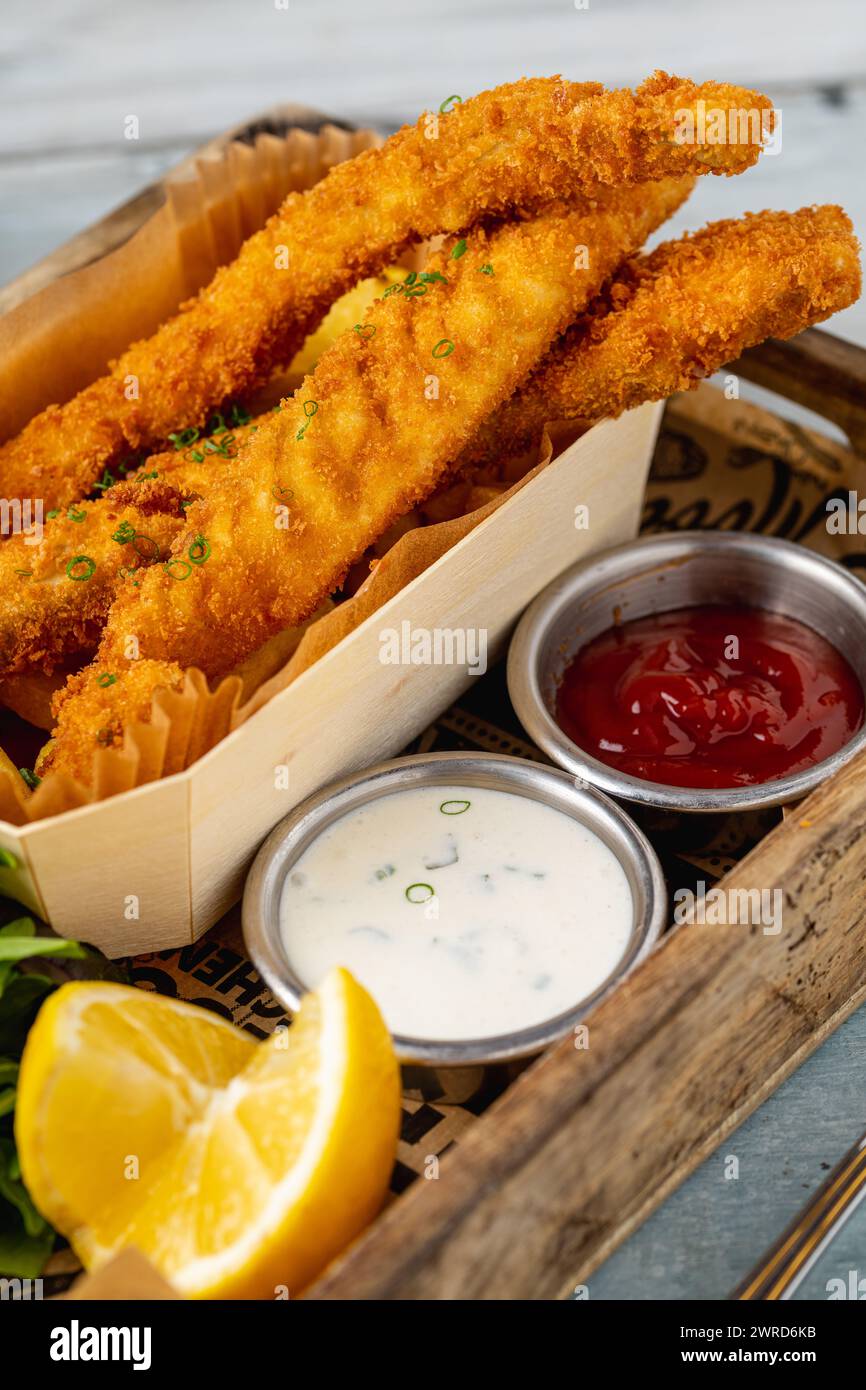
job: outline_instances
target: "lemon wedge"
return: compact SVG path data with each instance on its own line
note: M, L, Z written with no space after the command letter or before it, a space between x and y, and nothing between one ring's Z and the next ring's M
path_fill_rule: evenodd
M19 1076L15 1128L23 1178L38 1209L68 1238L87 1269L97 1267L123 1247L134 1245L187 1297L294 1298L372 1219L383 1201L395 1156L400 1108L399 1071L387 1029L373 1000L347 971L336 969L304 1001L292 1027L259 1044L217 1016L194 1005L107 982L67 983L46 1000L28 1036Z

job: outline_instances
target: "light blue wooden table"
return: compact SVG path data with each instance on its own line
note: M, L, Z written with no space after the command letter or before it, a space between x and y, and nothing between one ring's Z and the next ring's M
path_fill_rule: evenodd
M723 78L764 89L783 111L782 153L736 180L706 179L663 235L764 207L795 208L809 201L843 203L863 236L866 227L866 186L862 173L866 133L866 29L859 0L724 0L656 0L451 0L410 4L389 0L150 0L144 5L118 5L106 0L43 0L35 7L5 2L0 24L0 284L135 193L208 137L280 101L298 100L354 122L392 128L453 93L464 95L515 77L560 72L571 78L633 85L656 66L700 79ZM722 1297L743 1275L866 1124L866 1010L859 1011L590 1280L590 1298L666 1299ZM866 1273L866 1205L801 1288L799 1297L825 1298L828 1279ZM866 307L863 302L834 319L833 331L866 344ZM739 1157L739 1179L724 1180L725 1156ZM124 120L138 116L140 139L124 139Z

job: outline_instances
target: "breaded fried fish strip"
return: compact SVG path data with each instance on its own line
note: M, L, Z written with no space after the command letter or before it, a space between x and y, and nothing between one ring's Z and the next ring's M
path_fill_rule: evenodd
M15 535L0 550L0 682L9 676L37 668L49 673L68 656L94 649L121 577L129 574L132 585L140 581L137 571L167 552L183 523L183 504L193 496L167 484L148 480L139 484L123 483L98 502L71 505L64 515L46 521L41 539L31 547L28 536Z
M860 285L859 249L848 218L838 207L827 206L790 213L763 213L710 225L698 234L665 244L650 256L637 256L618 271L592 309L566 335L524 386L484 424L464 451L457 469L468 477L534 444L546 419L612 417L648 399L662 399L678 390L688 389L768 336L786 338L846 307L858 297ZM152 457L148 466L159 467L160 477L205 494L216 476L217 463L197 467L178 454ZM43 606L41 617L52 633L50 651L63 651L59 616ZM0 642L13 642L18 618L0 608ZM89 598L84 587L67 583L64 602ZM0 592L4 591L5 558L0 550ZM182 524L179 516L171 522L177 532ZM31 613L29 631L32 640L35 619ZM114 589L105 596L105 613Z
M351 564L397 518L428 496L483 419L514 390L552 340L588 303L619 262L683 200L692 180L677 180L608 191L592 213L556 206L530 221L507 223L489 233L481 229L432 260L421 283L426 294L384 297L367 312L364 333L345 333L324 356L293 398L245 443L233 472L237 475L188 509L185 533L173 545L171 562L148 569L137 592L124 587L113 605L95 663L71 679L59 702L57 738L48 762L88 782L98 746L120 743L127 723L150 717L152 696L159 687L181 685L184 668L197 665L211 679L221 677L275 632L303 621L340 582ZM135 636L139 659L128 660L129 636Z
M596 193L599 187L691 173L735 174L755 162L772 109L766 97L726 84L692 82L658 73L633 93L553 78L526 80L495 89L399 131L382 146L335 167L325 179L303 194L291 194L262 230L247 240L235 261L219 270L212 282L151 337L130 347L107 374L63 406L50 406L0 449L0 488L6 496L41 497L49 508L86 496L103 468L124 449L153 448L179 428L202 425L208 411L231 397L245 397L291 357L326 310L351 285L393 261L411 243L437 233L465 230L482 217L539 209L545 202ZM732 120L722 131L694 118L708 109ZM741 123L737 114L744 111L758 118Z
M172 542L184 526L184 507L207 491L248 434L257 427L254 422L210 439L193 441L188 447L151 456L136 473L107 490L99 500L70 505L62 514L45 520L41 536L17 534L0 547L0 703L4 702L4 680L13 675L38 669L50 674L61 661L94 651L116 591L126 576L134 587L142 577L134 572L167 557ZM229 449L222 440L232 440Z
M712 224L694 235L664 243L652 253L627 260L589 311L566 332L519 391L490 417L461 456L459 469L472 470L521 451L537 439L545 420L612 418L639 404L696 387L699 382L768 337L786 339L855 302L861 291L860 249L849 218L839 206L806 207L794 213L766 211Z

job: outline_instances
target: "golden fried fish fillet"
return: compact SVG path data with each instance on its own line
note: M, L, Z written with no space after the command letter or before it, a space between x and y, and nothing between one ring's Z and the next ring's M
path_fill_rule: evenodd
M137 484L123 483L109 499L70 505L65 514L46 521L41 541L31 546L27 536L15 535L0 550L0 679L37 668L49 673L68 656L95 648L110 604L123 575L128 575L133 585L139 582L136 570L167 554L171 543L183 524L184 506L196 496L160 481L144 480Z
M351 285L394 260L409 244L437 233L465 230L482 217L539 209L545 202L596 193L600 187L691 173L735 174L755 162L773 112L767 97L731 85L693 82L657 73L633 93L552 78L526 80L494 89L398 132L383 145L335 167L325 179L305 193L290 195L264 228L249 239L233 262L152 336L131 346L105 375L62 406L50 405L0 449L0 491L7 497L41 497L49 508L85 497L105 466L126 449L150 449L167 440L170 431L202 424L209 410L232 397L245 397L291 357L330 305ZM722 131L686 119L708 109L730 119Z
M233 473L187 510L187 526L172 548L171 560L147 570L137 591L124 585L112 608L95 663L71 679L59 702L57 737L47 761L89 782L98 746L119 745L128 722L150 718L152 695L160 687L181 685L185 667L198 666L211 680L221 677L275 632L301 622L337 587L349 567L396 519L430 494L483 419L515 389L558 333L584 309L615 268L686 196L693 182L687 178L607 191L592 212L556 205L534 219L476 231L435 257L415 285L379 301L368 311L362 332L342 335L292 399L244 444Z
M167 558L171 544L183 528L186 507L210 488L217 476L236 456L241 443L257 426L255 421L150 457L136 472L106 490L98 500L72 504L57 516L45 519L41 536L16 534L0 547L0 703L6 703L7 678L36 669L50 674L60 662L94 651L115 593L126 577L135 588L145 567Z
M859 298L861 287L860 247L847 214L836 205L822 205L791 213L767 211L710 224L699 232L660 245L653 253L628 259L588 311L559 340L520 389L484 423L462 455L456 471L471 472L527 448L535 441L546 420L612 418L639 404L687 390L768 337L786 339L842 310Z
M546 419L614 417L632 406L689 388L767 337L786 338L852 304L860 290L859 248L848 217L839 207L825 206L792 213L766 212L710 225L701 232L664 244L651 255L632 258L619 269L589 311L568 331L526 383L481 426L454 469L468 479L535 444ZM67 645L68 633L81 630L68 621L69 605L92 598L83 585L53 583L48 600L22 624L19 606L0 606L0 644L17 655L14 670L30 668L48 651L53 659L82 647ZM187 452L153 457L147 465L176 487L204 495L218 476L217 463L189 462ZM0 552L0 592L5 592L14 570L13 542ZM159 525L169 544L184 524L176 508ZM465 482L461 496L462 511L490 500ZM102 592L101 626L119 582L115 563L109 585ZM100 509L112 506L112 492L103 504L91 506L89 520L101 524ZM107 543L117 528L112 521L102 527ZM104 545L111 561L117 551L114 542ZM239 437L249 433L254 424L234 432Z

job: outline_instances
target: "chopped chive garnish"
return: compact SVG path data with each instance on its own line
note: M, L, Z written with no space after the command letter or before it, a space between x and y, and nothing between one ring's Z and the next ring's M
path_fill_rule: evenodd
M493 266L487 263L479 268L480 273L487 275L494 275Z
M233 404L231 408L231 414L232 422L237 425L244 425L250 422L252 418L251 414L243 407L237 404Z
M450 259L457 260L463 256L467 249L467 243L465 239L459 240L451 251Z
M433 358L437 359L446 357L452 354L455 349L455 345L451 340L445 339L441 339L435 346L432 351Z
M152 538L143 533L136 533L133 538L132 544L135 551L141 558L155 561L159 559L160 551L158 543Z
M163 567L170 577L178 581L183 581L187 579L192 572L192 565L186 561L179 558L173 558L164 563ZM183 565L185 572L181 573L175 573L173 567Z
M123 521L118 528L118 530L112 534L112 540L120 544L125 544L134 540L136 534L131 524L127 521Z
M191 563L195 565L200 565L205 563L210 556L211 552L211 548L209 543L203 536L198 535L188 550L188 558Z
M26 785L32 790L37 789L42 780L30 769L21 767L18 771Z
M52 509L46 513L46 519L55 519L60 514L58 509Z
M72 521L78 523L83 522L86 518L87 513L82 509L72 506L67 510L67 518Z
M470 800L447 800L439 805L440 812L446 815L458 815L463 813L468 810L471 804Z
M104 673L97 679L97 685L101 688L107 688L116 683L117 679L116 675L111 673Z
M415 883L408 886L405 891L405 897L410 903L417 904L428 901L436 895L432 885L424 883ZM421 890L421 896L414 890Z
M412 270L406 277L403 283L407 287L413 286L418 279L418 272Z
M353 330L361 337L365 339L369 339L376 335L376 326L368 323L364 324L355 324Z
M196 427L189 427L181 431L169 434L168 439L172 443L175 450L179 451L187 448L195 442L199 438L200 430Z
M80 555L72 558L67 564L66 569L67 577L74 581L86 581L91 578L97 567L95 562L92 558L85 555ZM80 565L86 566L85 571L79 574L73 574L71 571Z
M279 501L289 500L294 497L293 489L284 487L276 483L271 490L272 496Z
M448 114L453 109L454 105L462 103L462 98L457 93L446 98L440 105L439 110L440 114Z
M448 284L447 278L438 271L432 272L422 272L419 277L420 281L428 283L439 283Z
M307 418L307 423L303 425L296 435L298 441L303 439L309 424L309 422L318 410L318 403L313 400L308 400L303 404L304 413Z
M16 574L23 577L32 577L32 570L16 569Z

